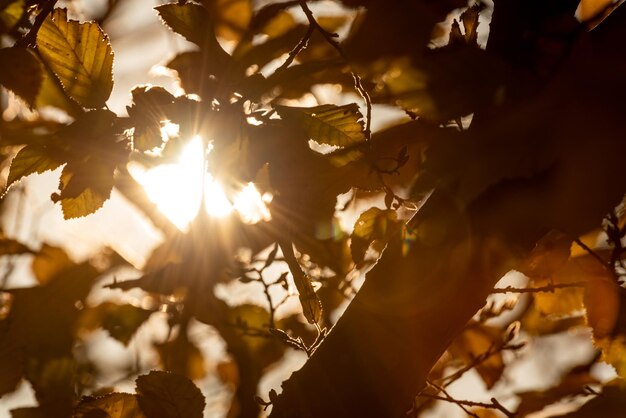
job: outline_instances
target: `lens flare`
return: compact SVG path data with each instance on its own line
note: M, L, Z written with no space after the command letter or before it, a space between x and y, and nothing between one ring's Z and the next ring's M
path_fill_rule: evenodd
M133 165L128 167L133 176L143 187L150 200L155 203L161 212L166 216L181 230L186 229L189 223L196 215L199 209L202 196L203 174L204 165L203 158L203 147L201 138L195 137L183 150L177 163L161 165L147 170L141 166ZM231 203L221 184L208 173L204 173L205 205L208 215L218 218L230 215L234 210L239 213L244 222L253 223L269 220L271 216L267 205L271 200L271 195L267 193L261 195L253 183L249 183L241 188L235 195Z

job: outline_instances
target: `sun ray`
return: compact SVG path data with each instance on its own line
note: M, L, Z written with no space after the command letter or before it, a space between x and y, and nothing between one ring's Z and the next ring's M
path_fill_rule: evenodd
M143 187L151 201L156 204L160 211L165 215L181 230L186 229L191 220L198 214L202 197L204 163L203 158L203 146L201 137L194 137L183 150L177 162L170 164L165 164L149 169L133 165L129 167L132 174ZM269 220L271 216L267 204L272 200L269 193L261 194L252 182L241 186L230 200L221 184L208 173L204 173L205 201L205 208L208 215L216 218L225 217L236 211L245 223L255 223Z

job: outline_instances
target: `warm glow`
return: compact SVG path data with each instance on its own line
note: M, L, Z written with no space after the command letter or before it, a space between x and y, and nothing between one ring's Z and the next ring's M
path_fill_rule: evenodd
M196 136L183 150L177 164L166 164L147 170L134 166L130 167L132 174L143 187L151 201L180 229L185 229L188 224L197 214L200 204L202 185L203 159L202 140ZM234 198L234 203L230 202L221 185L207 172L205 178L205 206L209 215L215 217L223 217L229 215L235 209L241 216L244 222L252 223L270 219L270 214L266 205L271 199L271 195L267 194L261 195L252 183L246 184Z
M262 220L266 221L271 219L271 216L266 204L271 201L271 196L267 193L262 196L253 183L248 183L235 198L234 203L234 207L241 215L244 222L251 223L256 223Z

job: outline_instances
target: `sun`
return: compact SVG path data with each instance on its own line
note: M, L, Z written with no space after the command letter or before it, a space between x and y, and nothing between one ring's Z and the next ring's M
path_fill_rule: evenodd
M204 172L203 145L201 137L194 137L182 151L177 162L172 164L164 164L147 170L141 166L131 165L129 169L134 178L142 185L150 200L155 203L161 212L166 216L181 230L185 230L192 219L197 215L201 202L203 184L204 188L205 207L208 215L217 218L229 216L235 211L239 214L244 222L253 223L272 218L267 205L271 200L271 195L267 194L261 195L253 183L243 184L230 201L222 185L208 173Z

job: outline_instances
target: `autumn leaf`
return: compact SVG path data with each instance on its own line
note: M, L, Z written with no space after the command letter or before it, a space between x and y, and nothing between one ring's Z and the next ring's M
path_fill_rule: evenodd
M207 40L213 36L213 26L208 15L206 10L201 6L194 4L177 4L171 3L155 7L163 22L175 32L183 36L189 41L194 43L199 46L203 46Z
M215 19L216 27L216 33L221 37L228 40L237 40L243 35L249 24L253 13L253 6L251 0L219 0L207 3L212 6L210 10L211 14Z
M145 151L154 149L163 145L163 139L161 133L164 121L169 120L175 97L162 87L150 86L138 86L131 91L133 105L126 108L130 118L134 126L133 137L133 148L140 151Z
M83 106L89 108L99 108L103 106L110 95L113 85L112 67L113 63L113 53L107 37L95 22L81 23L67 18L67 11L63 9L55 9L49 18L47 18L37 34L37 47L42 57L59 78L67 94Z
M147 418L177 418L181 417L198 418L202 418L205 406L205 401L204 397L198 388L188 379L182 376L171 373L159 371L153 371L146 375L139 376L136 381L136 390L138 397L140 408L145 414Z
M83 397L76 407L72 416L74 418L94 418L98 417L115 418L147 418L140 408L136 395L125 393L112 393L107 395L99 397Z
M368 249L373 242L377 240L385 241L397 232L399 224L397 217L396 212L392 210L384 210L374 207L372 207L360 215L355 224L351 239L350 248L354 262L358 265L362 263Z
M54 170L61 166L64 163L54 156L54 151L43 145L27 145L18 152L12 161L7 182L7 188L20 179L35 173L41 174L47 171Z
M43 82L43 69L40 63L34 55L28 50L24 48L13 47L0 49L0 60L3 64L0 67L0 84L16 93L20 97L31 107L33 107L38 94Z
M114 183L114 168L98 162L94 162L91 164L76 164L68 165L62 170L59 188L61 193L53 196L53 201L60 201L64 218L69 219L83 217L92 214L102 207L105 202L109 199Z
M24 14L26 10L25 0L14 0L12 1L7 1L3 2L0 6L0 28L3 28L7 30L12 30L15 26L20 20Z
M120 304L112 302L104 302L96 306L84 309L81 313L77 326L80 332L89 332L99 328L106 330L112 337L127 346L137 331L145 322L153 312L127 304Z
M342 147L365 141L362 118L357 105L353 103L344 106L326 105L308 108L302 107L291 107L275 105L274 107L281 117L289 123L295 123L305 130L309 138L321 144Z
M475 368L485 384L487 389L491 389L497 382L500 378L504 370L505 366L501 352L496 349L504 344L502 337L502 330L490 326L483 325L469 327L452 343L449 349L457 359L459 358L468 366L478 359L482 359L482 361L478 362Z
M549 388L541 390L520 392L516 394L520 397L520 403L516 412L520 417L524 417L534 412L542 411L546 407L555 403L565 398L578 395L586 395L585 388L589 385L598 383L597 379L590 373L590 365L585 365L580 367L576 367L566 373L561 379L559 383Z
M595 418L599 417L606 418L622 418L626 405L626 401L625 390L621 381L615 381L605 386L601 394L592 399L577 410L563 415L554 416L554 418Z
M76 265L69 257L65 251L61 248L49 245L44 243L33 259L31 267L34 274L37 280L40 284L44 284L53 279L66 270L75 266Z
M192 380L198 380L204 378L206 374L205 362L203 355L198 346L189 340L186 333L182 332L175 339L163 343L155 344L155 347L159 355L163 369L187 377Z

